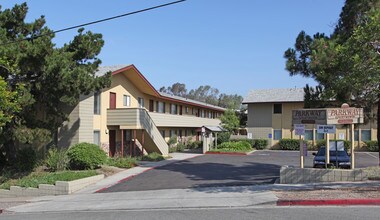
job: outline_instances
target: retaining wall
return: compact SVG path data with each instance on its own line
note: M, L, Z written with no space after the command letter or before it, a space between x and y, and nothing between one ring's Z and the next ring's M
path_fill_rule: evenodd
M10 190L6 190L0 189L0 197L33 197L37 196L56 195L67 195L79 190L87 186L95 183L104 178L103 174L98 175L85 178L72 181L56 181L55 185L43 184L39 184L39 188L25 188L17 186L10 186Z
M368 174L365 170L361 169L348 170L336 169L327 169L305 168L304 169L285 166L282 166L280 172L280 184L289 184L308 183L331 182L347 182L364 181L368 180Z

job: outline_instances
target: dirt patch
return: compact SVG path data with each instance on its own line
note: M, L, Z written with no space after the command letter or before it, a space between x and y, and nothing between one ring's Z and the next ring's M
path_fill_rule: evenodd
M282 200L298 200L333 199L354 199L363 198L361 199L370 198L376 198L380 199L380 186L378 187L347 188L333 189L328 189L308 190L286 191L274 191L275 195Z
M126 170L121 168L116 167L103 165L103 166L95 171L99 174L104 174L106 178L107 177L113 175L117 173Z

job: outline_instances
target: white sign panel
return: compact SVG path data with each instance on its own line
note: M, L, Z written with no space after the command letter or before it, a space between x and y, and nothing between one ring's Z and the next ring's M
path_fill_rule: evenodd
M324 133L334 134L336 131L336 126L334 125L317 125L317 133L321 133L326 134Z
M252 133L247 133L247 139L253 139Z
M305 135L305 125L301 124L295 124L294 127L295 131L295 135Z

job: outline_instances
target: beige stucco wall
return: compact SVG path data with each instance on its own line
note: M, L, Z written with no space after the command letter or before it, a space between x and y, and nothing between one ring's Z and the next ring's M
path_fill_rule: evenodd
M292 127L292 110L299 109L303 109L303 105L302 101L297 103L282 103L282 114L273 114L273 107L274 103L262 103L248 104L248 115L247 128L248 132L253 134L253 138L268 138L268 134L272 133L272 137L270 140L271 144L274 145L279 142L273 139L273 130L277 129L281 129L282 133L282 138L298 138L298 136L295 136ZM376 122L372 120L366 124L356 125L354 129L359 131L359 140L361 140L361 130L371 130L371 139L376 140L377 127ZM341 125L337 125L336 134L330 134L330 139L339 139L339 134L344 134L344 138L347 140L351 140L349 128ZM316 129L316 125L306 125L306 130L313 130L313 138L312 142L315 144L317 140L316 139L317 134ZM358 140L354 142L357 144L355 145L359 147L363 145L361 142L359 146ZM376 113L376 108L372 111Z

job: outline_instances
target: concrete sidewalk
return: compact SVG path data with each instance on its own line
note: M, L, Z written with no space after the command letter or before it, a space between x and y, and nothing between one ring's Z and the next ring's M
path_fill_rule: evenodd
M93 185L87 187L78 191L74 194L85 194L97 192L114 185L122 181L133 177L137 175L155 168L179 161L201 156L203 154L187 153L170 153L171 158L169 159L157 162L141 162L139 166L117 173L102 180Z
M146 191L123 192L111 193L79 194L72 195L43 197L34 199L29 203L7 209L7 211L16 212L25 212L29 213L36 212L89 211L106 210L137 210L179 208L200 208L223 207L246 207L271 204L275 206L277 198L271 191L259 191L255 190L251 187L219 187L211 188L189 189L156 190Z

